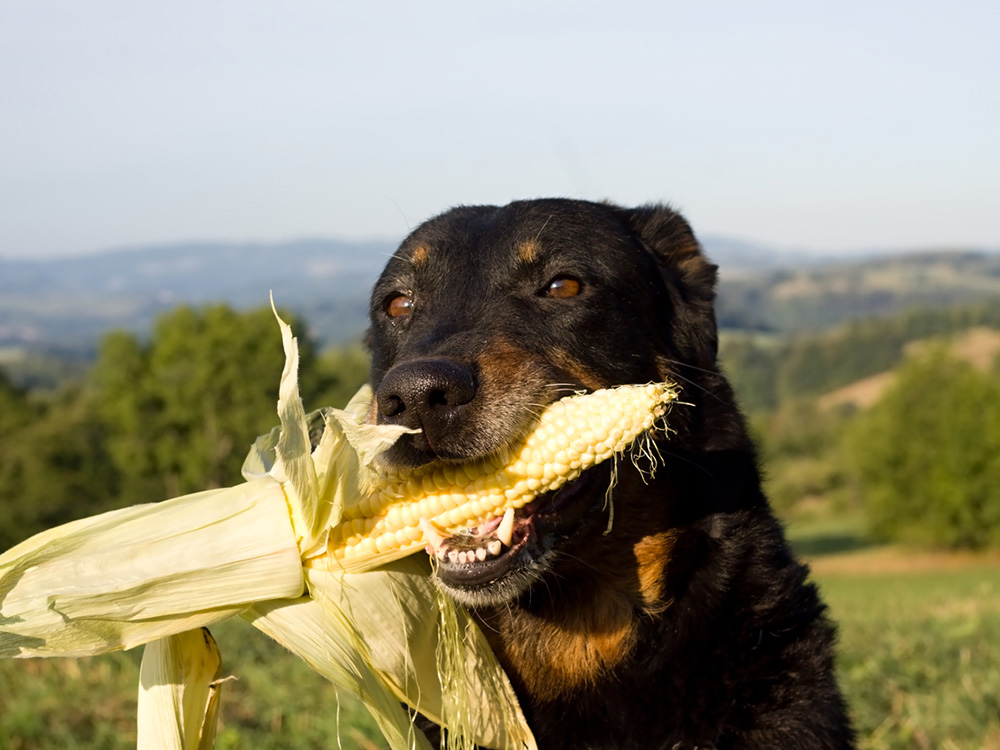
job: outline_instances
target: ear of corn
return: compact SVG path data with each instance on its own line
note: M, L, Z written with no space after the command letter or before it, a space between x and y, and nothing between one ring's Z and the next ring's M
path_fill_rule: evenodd
M426 557L387 564L447 535L524 505L539 493L554 491L592 465L619 453L658 421L675 393L665 384L631 387L566 399L550 407L524 445L507 460L484 460L468 466L434 466L404 474L376 476L371 461L406 429L363 424L370 393L361 393L344 411L328 409L307 417L296 386L297 345L287 326L279 318L286 355L278 404L281 427L257 440L244 465L245 484L107 513L44 532L0 555L0 657L83 656L148 643L140 713L143 738L155 738L168 723L181 743L162 747L210 747L212 721L191 728L215 710L203 687L210 662L189 632L239 613L340 685L365 699L393 750L427 746L397 704L400 699L447 727L452 740L511 750L536 747L510 685L469 615L440 599L429 577ZM597 409L580 410L587 401ZM161 747L150 740L142 747Z
M141 661L138 703L138 750L209 750L214 747L221 685L221 658L215 642L206 628L176 634L147 644Z
M584 396L566 397L548 407L518 450L510 456L497 456L462 465L436 464L414 471L380 477L376 489L365 498L345 508L342 522L330 530L327 547L333 563L348 571L368 568L373 560L380 561L406 555L429 544L428 527L444 536L450 535L524 506L540 494L555 491L588 469L627 449L639 436L651 431L677 393L665 383L604 389Z

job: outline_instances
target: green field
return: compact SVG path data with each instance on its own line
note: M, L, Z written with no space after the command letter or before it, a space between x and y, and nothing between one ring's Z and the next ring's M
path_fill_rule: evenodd
M1000 559L912 554L882 549L858 549L847 529L824 537L807 533L795 534L798 545L814 561L815 576L841 629L840 675L861 739L862 749L1000 750ZM213 627L229 672L239 679L226 685L218 748L256 750L337 748L338 711L343 749L384 747L363 709L346 697L339 702L331 686L244 622L232 622ZM0 750L135 747L134 716L139 654L135 652L82 660L0 661ZM850 551L821 554L840 547Z
M840 675L864 748L1000 749L1000 562L965 562L954 568L878 573L876 568L887 561L883 556L867 556L870 572L864 571L866 553L859 553L844 570L816 575L833 615L840 625Z

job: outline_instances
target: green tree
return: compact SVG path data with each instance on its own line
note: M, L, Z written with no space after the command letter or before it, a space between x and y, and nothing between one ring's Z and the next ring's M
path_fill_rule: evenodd
M860 416L848 434L848 451L873 534L883 539L938 546L975 549L1000 545L1000 379L994 374L980 372L939 348L900 367L896 383L869 412Z
M30 399L0 384L0 518L0 549L4 549L48 527L109 509L117 504L117 478L104 446L103 437L91 394L81 385L67 385L55 393Z
M99 395L100 414L108 432L108 447L120 476L123 499L128 502L155 500L238 482L240 466L252 440L276 424L277 387L284 360L280 337L272 312L266 308L240 313L222 305L198 309L183 306L160 318L147 345L124 333L113 333L103 341L93 375ZM286 314L298 337L300 348L300 375L304 392L318 388L314 348L303 323Z
M362 345L356 344L324 351L316 363L317 377L310 382L311 390L303 395L306 408L311 409L327 406L342 408L357 391L368 379L370 367L368 353Z

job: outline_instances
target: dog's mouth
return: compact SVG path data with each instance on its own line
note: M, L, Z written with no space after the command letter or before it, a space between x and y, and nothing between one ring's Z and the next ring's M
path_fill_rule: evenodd
M600 478L605 476L610 482L610 475L598 466L585 472L577 479L552 492L541 495L517 511L509 510L502 516L497 516L478 526L446 538L434 538L425 550L436 562L436 575L440 585L454 598L469 606L486 606L499 604L517 597L525 591L551 567L557 546L574 534L593 507L593 489L601 485Z

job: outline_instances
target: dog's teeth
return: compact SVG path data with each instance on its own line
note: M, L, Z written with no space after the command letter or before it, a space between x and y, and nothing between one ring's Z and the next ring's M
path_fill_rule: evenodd
M493 556L498 556L502 549L502 543L498 540L491 540L487 545L489 554Z
M457 564L459 561L459 557L460 553L455 550L450 550L447 554L449 561L453 564Z
M423 533L427 543L436 550L440 550L444 544L445 540L439 531L435 528L431 522L423 518L419 522L419 526Z
M484 561L487 557L487 550L483 548L478 548L475 553L476 559L480 561Z
M442 562L444 562L448 556L447 551L443 548L439 548L436 553L437 559Z
M502 520L497 529L496 536L504 546L511 546L514 517L514 509L508 509L505 513Z

